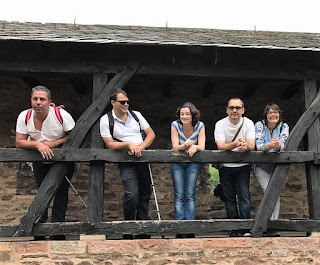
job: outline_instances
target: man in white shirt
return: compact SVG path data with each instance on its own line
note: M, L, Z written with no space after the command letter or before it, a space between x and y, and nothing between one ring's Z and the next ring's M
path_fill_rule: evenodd
M47 161L53 158L54 154L52 149L61 145L67 140L68 134L73 128L75 126L75 122L69 113L63 109L51 106L51 94L50 90L43 86L37 86L32 89L31 96L31 104L32 108L21 112L18 117L16 127L16 147L27 149L35 149L39 151L41 155L47 162L33 162L33 169L35 177L38 189L52 166L52 163ZM64 222L68 201L68 192L69 184L67 180L63 179L54 197L51 218L51 222ZM74 163L70 163L69 169L66 175L70 180L74 170ZM42 215L39 222L45 223L48 218L47 209ZM65 239L64 236L55 236L51 239ZM45 237L37 237L34 239L39 240L45 239Z
M226 150L240 152L254 150L255 144L255 132L254 123L249 119L245 117L242 117L245 111L243 101L239 98L233 98L228 101L226 112L228 116L220 120L216 123L214 133L215 141L219 150ZM251 168L249 164L231 163L224 163L222 168L219 170L220 180L223 192L226 198L225 203L227 218L234 219L250 219L251 213L251 201L249 189ZM238 236L238 231L231 231L229 236ZM249 231L243 231L243 236L250 236ZM239 208L238 210L237 201L238 200Z
M113 109L111 114L114 121L113 133L111 133L108 114L101 117L100 124L100 133L107 148L115 150L128 150L129 155L133 155L137 157L141 157L141 151L151 145L155 137L155 133L140 112L128 110L130 102L126 92L120 89L117 89L111 92L110 98ZM125 220L144 220L149 219L148 212L150 196L151 196L151 182L149 169L147 163L119 163L119 167L124 191L123 202L123 211ZM143 140L142 132L144 132L146 137Z

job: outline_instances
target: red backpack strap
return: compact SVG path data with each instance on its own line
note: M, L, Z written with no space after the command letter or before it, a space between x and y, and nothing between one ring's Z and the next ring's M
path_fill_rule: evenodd
M54 108L55 114L57 118L61 125L62 123L63 125L63 119L61 114L60 109L64 109L64 105L56 106L55 103L51 102L50 105L51 106Z
M31 107L27 112L25 119L25 123L27 126L27 124L31 117L33 109Z

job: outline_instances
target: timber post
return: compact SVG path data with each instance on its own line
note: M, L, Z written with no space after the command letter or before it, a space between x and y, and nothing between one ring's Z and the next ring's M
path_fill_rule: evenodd
M308 196L309 214L311 219L320 219L320 169L318 165L313 165L309 163L306 163L306 170L307 184ZM319 142L320 128L319 117L317 117L312 125L309 129L307 135L307 144L308 150L313 151L319 152L320 148ZM305 106L307 109L317 94L317 87L316 80L312 79L305 79L303 85L304 83L305 101Z
M90 164L89 184L88 197L88 207L87 211L88 217L89 222L94 223L103 221L104 190L104 181L105 163L92 161ZM93 101L99 97L99 95L107 85L108 81L108 74L93 74ZM104 149L104 144L100 136L99 129L99 119L92 128L91 135L91 148Z

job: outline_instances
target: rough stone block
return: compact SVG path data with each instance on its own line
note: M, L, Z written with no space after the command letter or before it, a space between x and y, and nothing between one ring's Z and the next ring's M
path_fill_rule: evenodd
M80 241L52 241L51 244L51 249L52 253L57 254L63 254L70 255L81 254L86 253L86 246L87 246L86 242Z
M312 238L308 237L305 238L301 237L291 238L293 237L283 237L279 238L271 238L268 240L260 238L261 239L253 239L253 242L254 246L260 249L291 249L296 250L294 249L305 250L316 250L320 247L319 246L320 239L317 237Z
M247 248L252 247L252 238L211 238L209 239L203 239L203 244L204 248Z
M172 246L171 248L170 243L172 240L163 240L151 239L149 240L136 240L140 247L140 249L146 250L149 251L165 251L172 250Z
M38 241L40 242L19 242L15 243L15 252L20 254L31 253L41 253L48 252L48 242L42 242Z
M10 243L0 243L0 253L6 252L10 252L12 248L12 244Z
M99 241L93 241L87 242L88 246L88 253L91 254L99 254L115 252L126 253L131 253L136 252L139 248L139 246L136 240L112 240L108 241L108 240L103 242Z
M175 240L171 240L171 242L170 247L176 251L191 251L202 250L203 248L203 240L201 239L173 239Z

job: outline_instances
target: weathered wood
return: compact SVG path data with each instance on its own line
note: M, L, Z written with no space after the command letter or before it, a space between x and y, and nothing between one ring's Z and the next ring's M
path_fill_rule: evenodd
M189 233L194 233L197 235L209 235L213 233L242 229L251 229L255 220L250 219L246 220L242 219L212 219L210 220L201 220L179 221L173 220L151 221L128 221L85 223L78 222L35 224L32 233L33 236L65 235L102 234L112 235L133 234L170 235ZM268 220L268 231L274 231L307 232L320 232L320 220L303 219L289 220L280 219L278 220ZM0 237L11 237L17 228L17 225L0 225Z
M310 218L315 219L320 219L320 167L315 165L310 165L312 164L308 163L306 165L307 188L308 192L308 200L309 212ZM315 151L320 151L319 140L320 131L319 116L308 130L307 138L308 150ZM313 80L308 79L304 80L305 102L305 107L308 108L308 107L316 95L317 93L317 87L316 80L312 79Z
M166 64L151 64L145 63L136 73L140 75L158 75L181 76L210 77L247 78L261 78L295 80L302 80L305 78L317 78L320 74L318 70L302 72L304 71L297 72L297 70L288 68L279 70L280 69L265 68L259 67L259 69L255 68L247 68L243 65L236 67L214 65L202 65L190 64L186 65ZM123 64L108 62L87 61L71 62L52 62L26 61L26 60L17 62L11 61L0 61L0 71L16 71L32 73L42 72L53 73L68 73L91 74L97 73L106 74L114 74L118 72L123 68Z
M289 169L289 165L278 165L274 171L270 180L264 196L258 209L254 225L252 231L253 234L257 234L261 233L267 229L267 221L271 216L282 188L283 188L286 180L286 176ZM301 116L291 132L284 150L287 151L291 150L296 150L303 137L306 133L308 129L316 119L320 112L320 94L319 91L317 95L305 112Z
M198 235L211 233L221 231L229 231L233 229L251 229L254 220L241 220L219 219L212 219L210 220L188 220L180 221L174 220L152 221L120 221L108 222L86 223L75 222L59 223L35 224L31 235L62 235L99 234L115 235L130 234L147 234L158 235L169 234L173 235L181 233L194 233ZM0 236L11 236L9 232L13 233L16 226L3 226L5 227L0 226Z
M99 96L88 108L79 119L76 124L75 127L70 134L68 139L63 146L62 149L79 148L89 130L102 114L110 99L110 92L114 87L121 88L127 83L137 70L139 66L135 64L126 66L123 71L115 76L113 78L108 84ZM31 234L34 223L40 218L42 212L48 207L59 184L63 178L68 168L68 164L61 162L57 162L52 167L38 190L36 195L27 212L22 219L20 226L14 234L14 236L29 235Z
M84 162L99 161L108 163L129 162L133 162L142 163L146 162L155 163L170 163L185 162L208 163L219 163L223 162L232 163L240 163L244 162L255 163L261 162L286 164L291 163L301 163L308 162L318 164L320 163L320 152L306 151L287 151L279 153L267 153L259 151L254 151L241 153L237 152L212 150L208 150L196 153L193 157L189 157L185 152L180 152L169 150L146 150L142 151L142 156L138 158L133 156L128 155L127 151L117 151L106 149L54 149L53 148L55 155L52 161L57 162ZM23 162L27 161L31 162L38 161L44 161L39 152L32 150L25 150L12 148L0 148L0 162Z
M90 172L88 196L88 210L87 208L88 220L91 222L99 222L103 221L104 191L104 178L105 166L104 162L90 162ZM108 75L104 74L95 74L93 78L93 101L95 100L107 85L108 81ZM91 148L97 148L104 149L104 144L100 136L99 123L98 119L92 128L91 133Z

